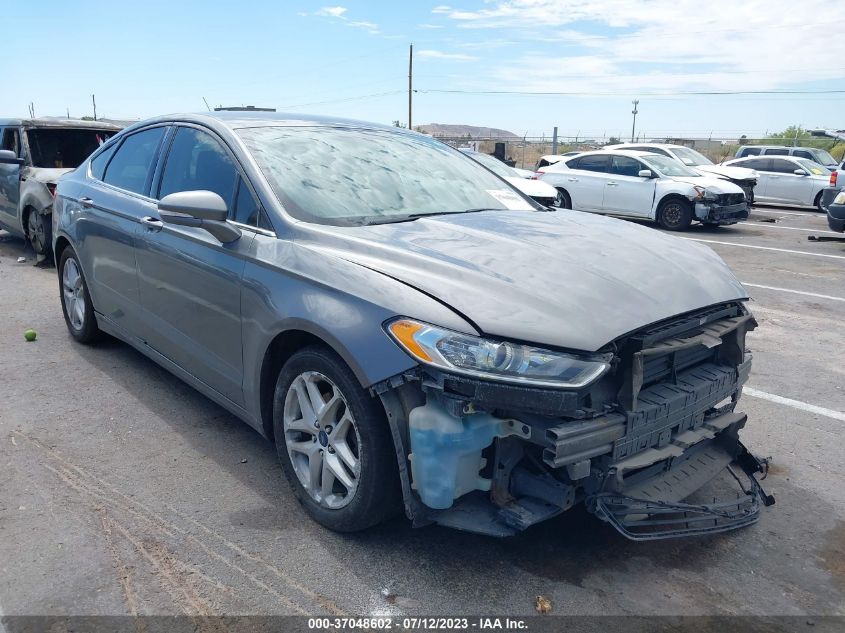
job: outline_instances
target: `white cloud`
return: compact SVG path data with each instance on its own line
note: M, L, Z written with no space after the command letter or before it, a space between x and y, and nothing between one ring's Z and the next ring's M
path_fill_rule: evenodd
M533 49L548 50L542 54L527 54L496 66L489 77L476 79L477 85L510 90L575 92L729 90L771 90L803 82L844 78L845 74L832 60L845 58L845 38L824 37L825 61L809 62L796 54L796 42L811 41L830 29L826 26L845 21L845 4L819 0L802 0L798 11L793 0L712 0L706 3L699 0L604 0L489 0L483 8L472 11L443 5L431 11L450 19L458 28L502 30L509 39L520 39Z
M369 33L375 35L380 33L378 25L372 22L366 21L348 21L347 26L355 28L360 28L365 30Z
M420 50L415 53L415 56L421 59L430 59L454 61L473 61L477 60L477 57L464 54L452 53L448 53L437 50Z
M340 18L349 10L345 7L341 6L334 6L332 7L324 7L315 12L315 15L330 17Z
M441 29L444 27L441 25L430 24L428 23L422 23L424 24L419 24L418 23L417 28L426 29Z

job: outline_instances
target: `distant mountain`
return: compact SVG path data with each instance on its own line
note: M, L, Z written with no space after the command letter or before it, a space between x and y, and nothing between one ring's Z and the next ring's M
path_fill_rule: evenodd
M468 135L473 138L498 138L511 140L520 138L515 134L506 130L495 128L466 125L432 123L430 124L415 126L416 130L438 137L461 138Z

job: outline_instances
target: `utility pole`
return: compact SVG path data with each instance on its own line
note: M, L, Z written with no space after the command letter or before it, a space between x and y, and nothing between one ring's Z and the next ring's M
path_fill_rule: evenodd
M633 116L632 132L631 137L631 142L635 142L635 138L636 118L638 111L637 107L640 100L634 100L632 101L634 108L632 112Z
M211 109L205 97L202 97L203 100L205 104L208 111L211 111Z
M96 95L92 94L93 114L93 118L96 122L97 118L96 103L95 96Z
M558 148L558 127L554 127L553 131L552 148L552 152L551 150L552 155L556 155Z
M412 131L412 104L413 82L413 44L410 44L409 53L409 61L408 84L408 129Z

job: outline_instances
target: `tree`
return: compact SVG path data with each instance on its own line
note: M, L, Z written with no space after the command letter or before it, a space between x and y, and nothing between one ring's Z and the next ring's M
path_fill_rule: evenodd
M622 142L618 137L612 136L608 139L607 145L612 145L621 144Z
M393 126L399 128L404 128L407 127L398 120L394 120L392 123Z

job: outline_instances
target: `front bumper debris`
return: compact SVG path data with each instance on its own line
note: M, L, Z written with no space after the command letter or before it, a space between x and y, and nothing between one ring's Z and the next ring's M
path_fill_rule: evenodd
M748 219L749 216L748 205L745 201L732 204L724 204L704 202L695 203L695 215L701 221L707 224L733 224Z
M744 486L730 463L724 467L738 486L735 497L706 503L692 503L675 500L675 496L685 496L691 487L689 480L711 479L707 467L723 463L713 453L731 456L725 450L717 446L706 447L697 458L687 460L687 468L681 467L666 471L665 476L655 477L644 486L638 486L628 494L616 492L599 492L587 498L587 506L598 518L609 523L629 540L641 541L715 534L745 527L757 522L760 515L760 505L770 506L775 503L774 497L765 493L755 475L760 472L766 477L769 459L757 459L737 440L735 445L739 450L732 463L743 470L748 480L748 487ZM678 488L684 492L675 495Z

